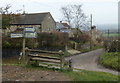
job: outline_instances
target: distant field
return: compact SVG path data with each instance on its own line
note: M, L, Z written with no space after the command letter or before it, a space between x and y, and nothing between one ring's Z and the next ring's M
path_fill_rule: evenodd
M115 37L118 36L118 34L117 33L114 33L114 34L109 34L110 37ZM107 33L103 34L104 37L108 37L108 34ZM120 34L119 35L120 35Z

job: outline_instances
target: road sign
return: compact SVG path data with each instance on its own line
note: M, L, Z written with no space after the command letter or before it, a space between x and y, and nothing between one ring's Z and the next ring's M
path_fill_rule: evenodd
M13 38L19 38L23 37L23 34L19 33L11 33L10 37Z
M35 32L29 32L25 33L25 38L37 38L37 33Z
M24 30L25 28L25 32L35 32L35 28L33 27L25 27Z

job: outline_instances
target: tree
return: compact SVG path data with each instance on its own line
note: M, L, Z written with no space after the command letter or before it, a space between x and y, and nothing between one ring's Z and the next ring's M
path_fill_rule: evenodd
M83 12L81 7L83 6L81 5L69 5L61 8L65 21L66 21L72 26L76 28L82 29L80 28L84 27L88 27L88 22L87 24L88 20L87 22L87 17Z
M71 25L72 17L73 19L72 13L71 6L68 5L68 6L60 8L62 9L62 12L64 16L64 20L68 22L69 25Z
M15 18L16 20L18 15L14 13L11 11L10 12L11 5L9 4L4 7L0 7L0 14L2 14L2 29L7 29L8 28L9 30L9 24L10 24L15 21ZM21 11L22 10L17 10L17 12Z

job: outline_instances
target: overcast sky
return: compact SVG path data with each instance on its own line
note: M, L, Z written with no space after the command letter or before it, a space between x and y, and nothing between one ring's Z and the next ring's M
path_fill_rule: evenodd
M120 0L5 0L7 1L3 0L0 0L0 7L5 6L7 4L11 4L12 8L10 9L13 11L20 9L23 9L28 13L35 13L46 12L50 12L55 20L55 21L59 21L63 19L62 14L60 10L62 6L65 6L71 4L82 4L83 6L82 8L85 13L89 18L90 14L93 14L93 23L94 25L99 24L117 24L118 22L118 1ZM23 5L25 5L24 9L23 7Z

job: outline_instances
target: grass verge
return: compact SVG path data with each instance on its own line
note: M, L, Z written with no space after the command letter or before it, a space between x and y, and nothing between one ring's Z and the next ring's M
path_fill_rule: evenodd
M66 72L64 73L68 76L70 76L70 78L74 81L118 81L118 78L120 78L116 75L115 75L108 73L102 72L88 71L84 70L80 70L80 72Z
M100 58L100 63L102 64L106 67L114 69L120 71L119 58L120 60L120 53L116 52L111 52L113 53L107 53L103 54Z

